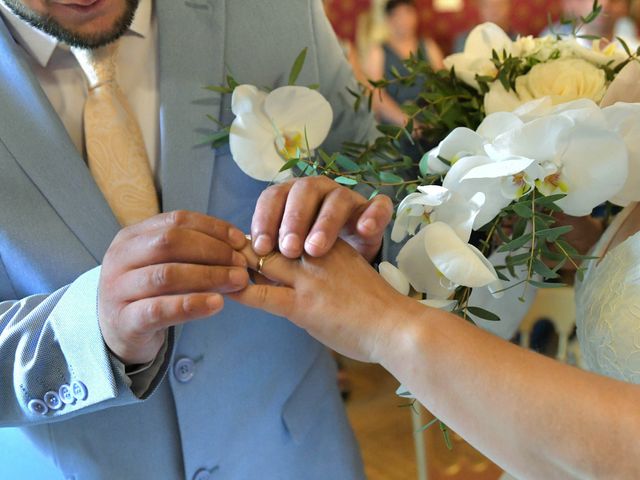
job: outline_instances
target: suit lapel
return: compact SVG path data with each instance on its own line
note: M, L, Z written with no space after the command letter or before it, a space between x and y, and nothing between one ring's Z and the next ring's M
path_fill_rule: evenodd
M0 83L6 87L0 90L0 108L3 120L0 124L0 139L21 167L84 246L99 263L114 235L120 228L109 207L94 181L82 158L75 148L58 116L51 106L29 66L24 51L16 44L2 20L0 20Z
M159 25L160 111L161 155L161 174L163 210L185 209L206 213L209 207L210 194L215 157L215 153L209 145L203 145L203 139L218 127L205 118L207 114L219 118L221 97L202 88L207 85L222 84L224 77L225 0L156 0L156 6Z

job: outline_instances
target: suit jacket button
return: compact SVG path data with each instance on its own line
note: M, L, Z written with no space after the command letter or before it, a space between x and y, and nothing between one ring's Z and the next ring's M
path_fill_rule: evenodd
M44 396L44 401L48 408L52 410L57 410L61 408L63 404L57 392L53 391L48 391Z
M195 474L192 476L193 480L210 480L211 476L211 472L208 470L203 468L198 470L197 470Z
M46 415L49 409L44 401L37 399L33 399L29 401L27 406L32 413L43 416Z
M61 400L64 404L71 404L75 403L76 399L73 395L70 385L66 384L63 384L60 388L58 393Z
M88 395L88 391L86 387L83 382L79 381L74 381L71 385L71 390L73 395L75 399L81 401L86 399Z
M174 367L174 374L177 380L182 383L186 383L190 381L194 377L195 373L195 364L191 358L183 357L176 361Z

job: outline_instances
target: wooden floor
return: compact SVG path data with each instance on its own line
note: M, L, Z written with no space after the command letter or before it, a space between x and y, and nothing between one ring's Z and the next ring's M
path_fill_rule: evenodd
M347 403L348 414L360 443L366 471L369 480L411 480L417 478L414 444L412 434L411 410L398 407L408 402L394 394L399 383L380 366L344 360L352 386L351 396ZM487 460L465 443L455 434L453 438L453 452L446 448L440 430L435 426L426 432L428 475L429 480L449 479L464 480L496 480L501 474L500 469Z

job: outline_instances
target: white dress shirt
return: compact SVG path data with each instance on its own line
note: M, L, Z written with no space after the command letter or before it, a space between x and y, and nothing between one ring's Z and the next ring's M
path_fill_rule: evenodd
M27 52L30 65L51 104L61 119L78 151L83 153L83 108L87 93L87 81L77 61L66 45L32 26L17 16L0 0L0 13L17 43ZM156 174L156 183L158 186L156 165L159 157L159 135L157 51L157 23L154 16L152 0L141 0L130 27L120 40L118 60L118 83L126 96L140 125L152 169Z

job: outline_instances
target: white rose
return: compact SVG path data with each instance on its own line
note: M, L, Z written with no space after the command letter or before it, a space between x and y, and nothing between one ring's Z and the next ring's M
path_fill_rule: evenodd
M590 99L597 103L603 98L606 88L606 77L603 70L582 59L567 58L535 65L528 73L516 79L516 90L522 99L526 101L549 96L555 105L583 98Z
M606 91L606 77L604 71L584 60L576 58L563 58L549 62L537 64L528 73L517 78L515 91L511 90L507 92L499 82L494 82L485 98L485 109L487 114L502 111L512 111L521 105L532 100L549 97L553 105L557 105L579 99L590 99L597 103L601 101Z

